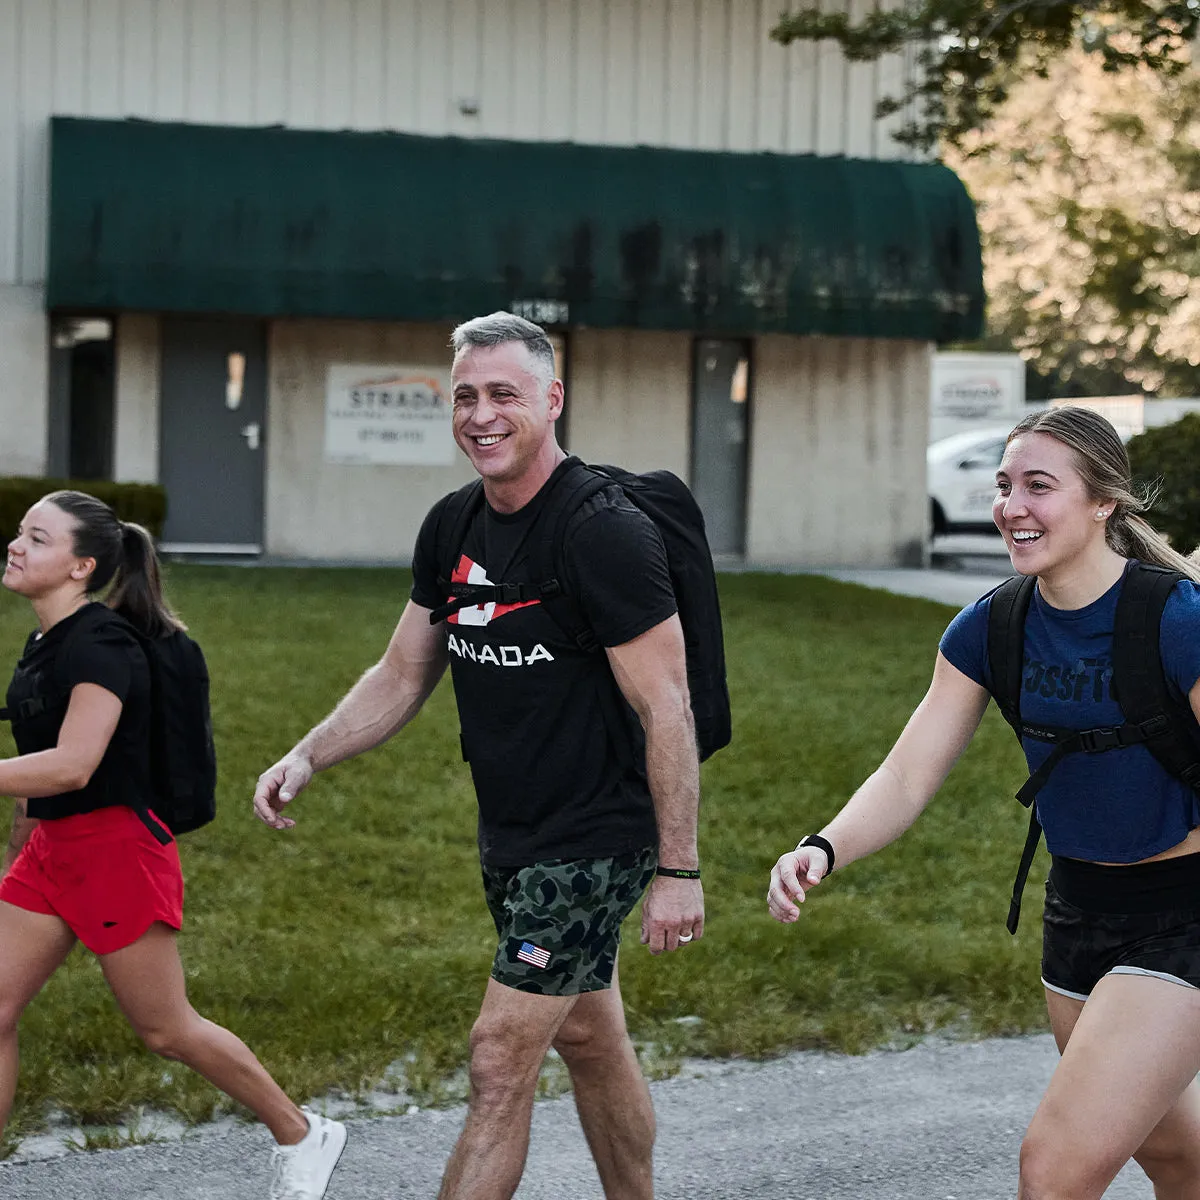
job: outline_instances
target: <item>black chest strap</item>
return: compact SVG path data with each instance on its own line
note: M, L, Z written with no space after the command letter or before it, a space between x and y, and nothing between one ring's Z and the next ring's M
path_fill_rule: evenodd
M502 604L541 602L552 619L587 653L600 649L559 579L561 554L568 524L586 500L599 491L614 484L612 479L584 465L578 458L569 457L558 464L547 483L541 505L527 533L530 547L530 570L535 582L474 584L453 582L451 577L472 521L484 506L482 481L477 480L454 495L440 518L448 530L438 584L449 600L430 611L429 624L438 624L461 609L494 602Z
M1016 798L1030 810L1029 826L1016 876L1006 924L1010 933L1015 933L1018 926L1022 895L1041 836L1041 827L1035 803L1036 797L1059 762L1070 753L1097 753L1148 742L1153 738L1161 735L1168 722L1164 715L1136 725L1129 722L1117 727L1102 727L1081 731L1049 727L1021 725L1019 735L1052 743L1053 747L1048 756L1017 793Z
M453 597L430 612L429 621L431 625L436 625L464 607L472 607L492 602L508 605L548 600L558 595L562 589L555 578L536 584L516 584L508 583L476 585L452 582L439 577L439 585Z

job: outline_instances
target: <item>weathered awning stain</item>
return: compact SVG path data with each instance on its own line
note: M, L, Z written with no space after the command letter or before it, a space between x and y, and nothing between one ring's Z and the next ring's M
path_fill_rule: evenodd
M52 124L49 307L403 320L451 320L506 307L551 324L742 332L782 332L956 340L978 335L983 311L982 273L974 207L957 176L940 164L424 137L405 135L55 118Z

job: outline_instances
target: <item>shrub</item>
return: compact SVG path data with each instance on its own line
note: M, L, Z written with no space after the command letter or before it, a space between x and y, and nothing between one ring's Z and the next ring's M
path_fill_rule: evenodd
M28 509L48 492L64 489L73 489L86 492L109 504L121 520L138 523L146 527L157 540L161 535L167 505L165 491L160 484L120 483L97 480L78 481L30 477L0 478L0 533L6 542L13 535Z
M1162 492L1147 516L1151 524L1169 537L1174 548L1186 555L1200 544L1200 414L1190 413L1175 423L1147 430L1128 441L1128 451L1135 481L1144 486L1157 484Z

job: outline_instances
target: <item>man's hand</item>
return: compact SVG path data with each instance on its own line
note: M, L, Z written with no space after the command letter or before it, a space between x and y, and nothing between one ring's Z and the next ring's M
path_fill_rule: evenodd
M654 876L643 902L641 942L649 947L651 953L656 955L665 951L672 951L702 937L704 929L704 908L702 887L699 879L680 879L664 876Z
M817 885L828 872L828 859L824 851L812 845L798 848L781 856L771 871L771 880L767 899L771 917L782 923L794 923L799 916L798 904L804 902L806 890Z
M259 777L253 800L254 810L259 819L272 828L279 830L292 828L296 822L291 818L283 815L283 810L309 783L314 773L312 765L308 758L293 751L267 770Z

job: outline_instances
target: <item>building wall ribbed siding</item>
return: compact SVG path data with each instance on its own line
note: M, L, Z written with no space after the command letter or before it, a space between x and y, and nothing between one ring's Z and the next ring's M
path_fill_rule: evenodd
M0 284L38 285L44 280L48 123L51 114L334 129L387 129L419 133L742 151L764 150L893 158L907 156L889 137L896 119L878 123L872 115L878 98L894 90L904 63L847 64L834 45L781 47L767 38L782 6L777 0L51 0L0 0Z
M419 134L907 159L890 134L904 115L877 123L876 101L897 91L908 63L847 64L835 45L779 47L767 35L788 0L0 0L0 379L0 472L39 472L46 466L48 327L45 304L49 129L52 115L323 129L389 130ZM767 335L754 339L746 532L747 560L765 563L890 563L914 557L925 532L924 443L927 421L928 341ZM464 460L442 468L345 468L322 461L323 375L330 362L443 359L448 325L283 319L269 323L265 548L281 556L406 559L427 504L470 475ZM569 337L569 446L588 459L691 472L692 335L628 329L581 329ZM159 473L160 317L152 312L117 313L115 477L154 481ZM862 12L875 0L824 0ZM378 521L348 521L350 511L387 514ZM480 204L487 203L488 181L479 181Z

